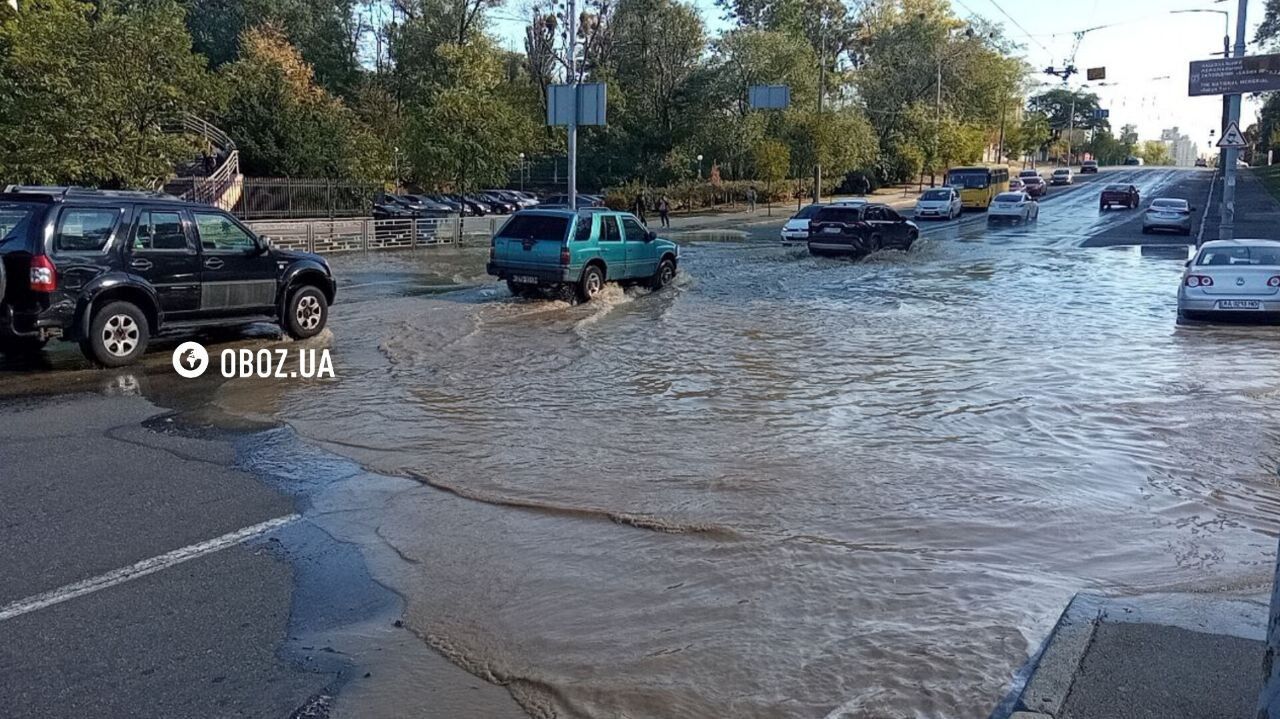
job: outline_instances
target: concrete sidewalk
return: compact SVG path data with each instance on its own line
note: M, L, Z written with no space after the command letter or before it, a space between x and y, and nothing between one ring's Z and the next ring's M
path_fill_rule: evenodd
M1079 595L1072 600L1038 656L1029 661L1032 671L1017 699L1003 704L991 715L995 719L1239 719L1253 715L1262 682L1262 662L1268 611L1265 597L1243 599L1206 595L1152 595L1118 598Z
M1269 193L1251 169L1245 169L1237 173L1234 238L1274 238L1276 220L1280 211L1280 203ZM1215 178L1211 199L1204 217L1202 241L1215 240L1219 238L1222 191L1222 179L1220 175Z

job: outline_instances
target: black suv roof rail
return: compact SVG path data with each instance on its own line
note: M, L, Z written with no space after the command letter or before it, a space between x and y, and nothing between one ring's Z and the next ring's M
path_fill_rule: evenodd
M4 188L4 194L36 194L48 196L56 201L64 200L68 197L133 198L179 200L179 198L163 192L142 190L108 190L70 186L9 185Z

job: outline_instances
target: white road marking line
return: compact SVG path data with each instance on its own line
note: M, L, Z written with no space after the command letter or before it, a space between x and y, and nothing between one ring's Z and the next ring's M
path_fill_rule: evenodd
M224 535L140 561L132 565L11 603L0 608L0 622L48 607L172 567L183 562L222 550L290 523L299 518L298 514L290 514L247 527Z

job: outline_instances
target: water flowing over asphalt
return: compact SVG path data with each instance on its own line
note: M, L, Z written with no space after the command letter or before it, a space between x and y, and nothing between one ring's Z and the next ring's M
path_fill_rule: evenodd
M662 293L615 289L586 307L515 299L493 283L445 294L441 287L478 278L476 258L421 255L395 262L375 255L339 261L337 271L385 278L344 288L344 303L334 310L335 381L266 397L258 389L223 389L217 404L232 411L284 418L304 437L381 473L410 477L435 489L415 496L387 498L378 509L378 537L396 549L400 562L375 570L407 599L408 625L434 647L481 676L505 683L535 716L985 717L1074 591L1222 591L1265 587L1270 581L1280 491L1280 335L1273 328L1175 328L1173 297L1185 252L1078 247L1091 233L1126 231L1137 236L1136 213L1097 213L1095 192L1083 190L1043 205L1040 222L990 231L981 222L932 228L910 253L884 253L859 263L810 258L801 248L714 241L684 247L683 275ZM394 263L432 263L441 281L404 290ZM1176 180L1169 172L1134 174L1146 195Z

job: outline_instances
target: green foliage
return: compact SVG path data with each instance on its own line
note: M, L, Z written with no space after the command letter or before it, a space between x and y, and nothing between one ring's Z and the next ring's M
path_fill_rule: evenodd
M360 74L355 37L357 0L184 0L187 5L187 24L196 50L207 57L212 67L217 68L236 59L240 51L240 39L244 31L268 24L280 28L290 43L300 50L302 56L313 68L318 82L331 92L344 95L359 86Z
M520 152L530 146L536 128L530 116L505 100L502 77L496 51L485 42L474 42L464 46L447 43L436 48L442 67L438 80L425 88L408 110L407 153L419 182L468 192L484 186L505 184L511 170L518 165Z
M127 187L148 186L169 175L175 162L192 159L196 151L192 139L164 132L162 126L182 111L201 108L212 96L203 58L192 53L180 6L167 2L150 2L128 10L69 0L31 0L23 4L23 13L0 21L0 135L0 173L7 181L62 183Z
M1047 117L1052 128L1065 131L1070 127L1080 130L1089 129L1109 128L1109 120L1095 117L1095 111L1101 108L1097 94L1057 88L1030 98L1028 105L1031 111L1042 113ZM1074 122L1070 121L1074 110Z
M240 59L223 67L220 73L228 90L229 103L219 119L220 126L235 140L242 153L241 165L247 175L381 179L388 175L388 151L346 105L317 84L311 67L277 28L265 27L246 31L241 40Z
M836 183L850 171L872 164L876 157L876 143L873 128L862 113L855 108L849 107L819 114L813 109L788 111L788 132L792 158L797 168L796 176L804 176L818 164L822 165L824 177Z
M755 177L771 184L786 179L791 163L791 157L790 148L785 144L777 140L769 139L762 139L752 148L752 163Z
M1164 142L1153 140L1149 140L1142 143L1137 151L1137 155L1143 159L1146 164L1151 165L1173 165L1173 159L1168 144Z

